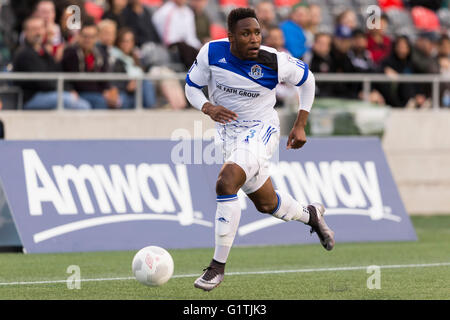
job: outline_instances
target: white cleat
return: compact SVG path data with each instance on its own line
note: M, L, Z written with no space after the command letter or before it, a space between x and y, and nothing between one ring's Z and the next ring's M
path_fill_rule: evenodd
M311 203L308 207L310 214L310 219L307 224L311 226L311 233L316 232L318 236L323 247L328 251L332 250L335 244L334 233L326 224L323 216L325 212L325 209L323 205L319 203Z

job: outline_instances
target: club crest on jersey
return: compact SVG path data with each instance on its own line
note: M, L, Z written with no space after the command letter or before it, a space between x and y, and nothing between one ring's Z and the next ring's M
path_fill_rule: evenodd
M262 77L263 77L263 75L262 68L258 65L254 65L251 67L251 71L247 74L254 79L258 79Z

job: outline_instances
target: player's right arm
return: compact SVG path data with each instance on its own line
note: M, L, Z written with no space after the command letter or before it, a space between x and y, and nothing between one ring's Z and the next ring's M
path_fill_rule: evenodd
M207 86L211 75L210 72L208 57L209 42L203 46L198 54L196 59L188 72L186 77L185 94L191 105L200 110L207 115L214 121L224 124L237 119L237 114L220 105L214 105L207 99L202 90L203 87Z

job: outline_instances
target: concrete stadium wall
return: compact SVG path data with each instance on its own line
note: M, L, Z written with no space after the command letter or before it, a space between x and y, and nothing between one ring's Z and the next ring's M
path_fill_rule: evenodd
M386 124L382 144L395 180L399 188L401 196L409 213L416 214L448 214L450 210L450 110L443 110L439 112L429 111L417 111L393 110Z
M129 110L98 110L85 112L81 111L63 110L65 111L0 111L0 119L4 123L5 139L12 140L38 139L43 140L48 139L52 140L63 139L127 139L170 138L176 129L182 128L193 137L201 137L201 132L214 127L214 123L206 116L197 110L188 110L180 112L169 110L143 110L139 111Z
M393 110L387 121L382 144L394 177L407 210L411 214L450 214L450 110L444 110L440 112ZM43 139L133 139L170 138L178 128L190 137L200 138L205 131L211 134L214 124L210 119L197 110L176 111L166 110L124 111L93 111L89 112L69 111L1 111L0 118L5 128L5 139L12 140ZM282 124L291 120L281 118Z

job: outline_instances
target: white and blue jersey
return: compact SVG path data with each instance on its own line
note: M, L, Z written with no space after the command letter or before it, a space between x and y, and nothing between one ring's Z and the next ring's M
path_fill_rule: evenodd
M276 101L276 85L282 82L300 86L307 80L309 71L305 63L286 54L269 47L261 46L256 60L242 60L231 54L228 38L207 43L201 49L196 60L190 69L186 77L186 87L201 89L208 85L209 99L213 105L221 105L237 114L239 118L226 124L216 123L217 133L215 141L221 148L224 161L230 161L239 165L246 172L246 181L241 189L248 194L254 192L262 186L269 176L269 163L278 147L280 131L278 115L274 108ZM194 105L199 109L204 103L204 97L201 93L201 98Z
M275 89L278 83L285 82L293 85L300 86L305 82L308 76L308 68L305 63L286 54L269 47L261 46L257 60L242 60L233 55L230 51L230 44L227 38L206 43L201 49L196 60L187 74L186 83L190 86L198 88L208 86L209 98L210 102L216 105L221 105L234 112L239 116L237 122L258 120L264 122L269 122L277 125L279 122L277 114L273 107L276 102L276 94Z

